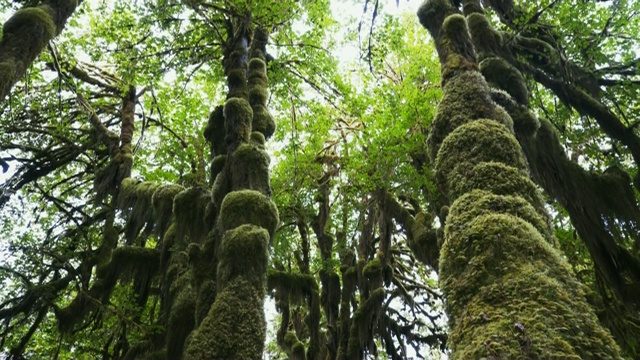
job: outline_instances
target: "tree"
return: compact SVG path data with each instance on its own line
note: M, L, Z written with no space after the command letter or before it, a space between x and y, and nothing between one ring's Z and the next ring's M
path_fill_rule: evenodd
M380 356L395 359L439 354L448 346L452 358L613 358L637 356L638 314L637 193L629 176L637 173L634 126L622 122L633 118L636 61L628 61L634 41L607 42L637 28L637 21L622 21L635 10L632 5L612 4L613 14L586 2L572 9L567 1L519 7L512 3L427 1L418 16L435 40L432 44L413 17L391 17L382 2L366 1L358 27L365 39L345 38L342 44L360 43L363 56L358 67L333 57L339 26L331 15L329 1L161 1L141 5L123 1L80 3L28 2L5 25L0 57L26 53L21 71L0 78L7 91L26 73L3 105L1 143L3 163L10 172L0 194L8 257L0 272L5 287L0 308L2 350L13 358L61 357L226 359L231 358L352 359ZM560 39L575 27L568 9L599 19L578 34L589 41L568 45ZM44 20L56 19L56 29L22 41L11 30L17 19L40 30ZM266 295L274 301L277 317L268 324L263 306ZM566 137L572 153L581 152L580 164L567 156L560 139ZM566 26L551 26L557 18L567 22Z

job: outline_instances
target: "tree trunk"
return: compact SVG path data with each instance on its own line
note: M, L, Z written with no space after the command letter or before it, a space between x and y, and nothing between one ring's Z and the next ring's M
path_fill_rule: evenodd
M574 277L566 262L553 246L554 240L544 207L535 185L528 177L527 165L519 145L513 134L512 118L492 101L487 83L479 72L474 49L468 31L466 20L444 0L430 0L423 4L418 13L421 22L434 38L441 61L444 95L433 123L428 143L430 156L434 159L437 185L443 206L451 206L447 218L440 258L440 284L446 299L446 309L450 325L449 345L452 359L595 359L620 359L618 348L607 331L601 327L592 309L586 302L582 286Z

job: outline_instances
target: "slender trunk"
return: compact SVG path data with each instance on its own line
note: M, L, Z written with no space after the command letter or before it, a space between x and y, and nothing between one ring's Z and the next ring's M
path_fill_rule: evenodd
M266 66L264 56L268 33L259 28L254 37L251 31L251 14L247 13L235 26L230 26L229 37L224 63L229 87L229 92L223 111L227 155L219 161L224 163L215 180L213 188L214 204L219 213L215 231L221 240L215 247L217 262L215 300L200 324L192 333L187 344L184 357L190 359L258 359L262 357L266 335L266 324L263 307L266 291L268 248L278 222L278 212L270 196L269 174L268 167L270 159L264 148L265 139L273 133L273 120L266 110L267 90ZM272 127L255 126L267 121ZM248 47L253 38L251 52ZM211 127L220 127L210 123Z

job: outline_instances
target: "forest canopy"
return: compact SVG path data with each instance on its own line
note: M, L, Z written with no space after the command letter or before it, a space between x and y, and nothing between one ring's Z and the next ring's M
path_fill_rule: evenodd
M359 0L191 0L187 1L1 0L3 23L0 51L0 357L9 359L72 358L135 359L443 359L634 359L640 357L640 129L640 2L621 0L545 0L522 2L487 0Z

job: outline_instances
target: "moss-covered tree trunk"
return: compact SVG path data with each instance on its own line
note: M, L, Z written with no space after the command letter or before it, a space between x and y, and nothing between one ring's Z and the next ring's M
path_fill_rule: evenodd
M25 7L19 10L5 22L2 31L2 38L0 42L0 102L10 93L12 86L25 74L27 69L45 47L47 43L61 32L67 20L83 0L50 0L44 1L39 5Z
M274 121L266 109L267 93L267 81L265 55L268 32L259 28L252 35L250 14L246 14L229 32L224 64L229 86L228 98L222 112L223 117L216 120L214 112L209 128L210 138L216 138L215 129L220 133L222 128L225 135L225 145L213 144L214 149L220 147L227 153L220 158L214 158L214 174L213 199L218 215L213 237L221 240L216 245L215 253L217 260L215 300L205 316L190 336L185 350L184 359L261 359L267 332L263 304L266 293L266 282L269 244L278 223L278 212L270 197L271 191L269 183L269 157L265 150L265 139L271 136L275 129Z
M436 180L443 207L449 207L440 258L440 284L446 298L446 309L450 325L449 345L453 359L518 359L614 359L620 357L618 349L607 331L603 329L585 299L581 284L576 281L565 261L553 246L554 241L546 213L536 187L530 179L522 151L513 134L512 120L504 110L491 100L489 89L478 69L475 53L464 18L444 0L430 0L423 4L418 13L421 22L433 36L441 60L444 95L433 123L428 143L430 154L435 163Z

